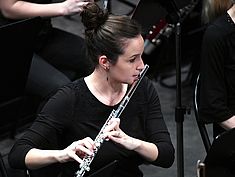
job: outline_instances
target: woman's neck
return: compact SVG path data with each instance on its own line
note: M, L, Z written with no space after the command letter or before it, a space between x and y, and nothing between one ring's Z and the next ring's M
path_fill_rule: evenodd
M85 81L88 87L91 92L98 100L107 105L112 106L118 104L122 99L124 97L127 90L127 84L125 84L117 82L114 81L109 78L107 80L107 74L105 71L95 70L93 73L85 78Z

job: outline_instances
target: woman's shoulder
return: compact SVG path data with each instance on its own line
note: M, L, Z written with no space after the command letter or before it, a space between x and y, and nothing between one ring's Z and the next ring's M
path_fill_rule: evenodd
M66 89L64 90L69 89L73 91L76 92L80 91L79 92L85 89L86 89L86 85L84 79L85 78L80 78L78 79L73 81L62 87L62 89Z
M83 79L82 78L75 81L69 83L65 85L58 89L54 95L53 94L49 100L49 102L54 102L56 100L57 103L68 104L68 105L71 104L75 103L76 101L82 97L83 97L83 95L87 93L84 88L85 88L85 84Z
M228 36L230 33L234 31L234 28L231 27L233 26L229 23L228 18L229 18L227 13L218 18L216 20L209 24L206 30L205 34L211 38L214 39L223 39L223 38Z
M142 80L139 86L139 92L146 98L150 96L154 93L157 94L156 86L155 85L153 80L146 76L142 79Z
M142 87L145 87L146 89L150 87L154 87L153 86L154 81L147 76L145 76L141 82Z
M86 85L85 86L85 82L83 78L80 78L80 79L73 81L59 88L56 93L58 93L55 95L61 95L61 94L65 95L69 95L73 94L73 95L83 91L84 90Z

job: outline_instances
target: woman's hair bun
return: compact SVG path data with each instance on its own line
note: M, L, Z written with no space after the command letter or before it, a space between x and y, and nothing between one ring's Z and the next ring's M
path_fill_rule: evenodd
M100 27L100 26L104 24L108 17L108 13L100 8L98 4L94 3L90 3L86 5L81 13L82 20L81 18L81 20L84 25L87 31L88 30L95 30Z

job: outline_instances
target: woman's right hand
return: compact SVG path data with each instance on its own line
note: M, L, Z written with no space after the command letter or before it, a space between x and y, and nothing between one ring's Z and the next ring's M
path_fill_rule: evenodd
M57 160L61 163L62 163L75 160L76 161L79 163L83 162L82 161L82 159L86 154L88 155L92 155L94 152L95 145L93 140L91 138L87 137L86 138L74 142L66 148L60 151L59 152L58 157L57 155Z
M62 150L43 150L34 148L30 150L29 151L26 155L25 159L25 163L28 169L37 169L57 162L64 163L70 161L74 161L74 160L81 164L82 160L82 159L86 154L91 155L94 153L95 145L94 141L91 138L87 137L86 138L74 142L66 148Z

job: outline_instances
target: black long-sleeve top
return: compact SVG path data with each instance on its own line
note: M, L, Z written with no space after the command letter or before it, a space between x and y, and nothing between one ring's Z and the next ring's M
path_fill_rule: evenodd
M117 109L118 105L112 106L103 105L89 90L84 79L80 79L59 90L47 103L31 127L26 132L21 139L16 142L9 155L9 163L15 168L26 168L25 163L25 157L28 151L33 148L46 149L64 149L73 142L88 136L94 139L113 109ZM144 78L136 90L120 117L120 128L127 134L133 137L157 144L159 153L158 157L152 164L163 167L169 167L173 164L174 158L174 148L171 141L170 136L163 118L157 93L150 79ZM139 177L144 176L137 166L145 162L141 156L135 152L123 148L115 144L111 141L106 141L101 147L95 157L91 165L91 170L95 171L105 165L115 160L120 161L115 172L116 177ZM72 177L80 165L76 162L63 163L62 176Z
M202 50L201 66L200 85L200 94L199 115L205 122L210 123L216 123L224 121L232 117L235 113L235 25L229 16L230 15L226 14L219 18L211 24L208 27L204 35Z

